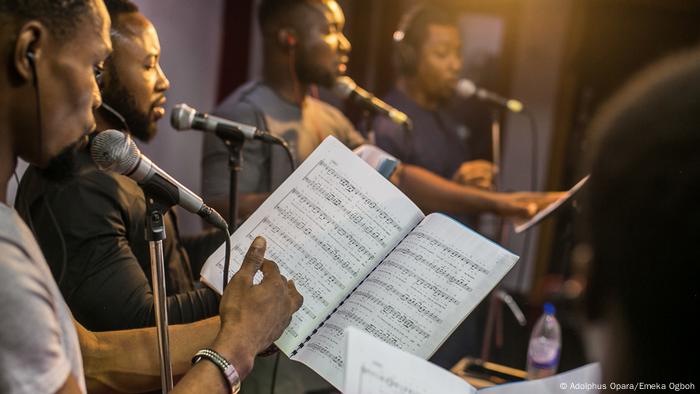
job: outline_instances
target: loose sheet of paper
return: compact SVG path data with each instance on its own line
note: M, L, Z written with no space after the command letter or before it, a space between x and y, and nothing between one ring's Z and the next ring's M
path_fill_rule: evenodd
M590 176L585 176L575 185L560 198L549 205L540 211L527 221L517 225L513 228L516 233L520 233L530 228L543 220L572 198L585 184Z
M354 326L390 344L423 358L428 358L460 323L482 300L514 265L519 257L442 214L431 214L425 218L369 276L318 330L293 358L305 363L336 387L341 387L343 365L343 333L346 328Z
M387 344L360 330L350 326L346 331L346 361L344 385L343 392L349 394L430 394L434 393L449 394L471 394L476 393L476 389L459 377L421 358Z
M599 363L592 363L579 368L562 373L549 377L536 380L504 384L492 387L485 388L478 390L479 393L490 394L552 394L575 393L593 394L599 392L599 387L602 387L601 380L601 371Z
M232 236L231 273L237 271L252 240L259 235L266 237L268 246L266 257L279 265L281 273L294 281L297 288L304 297L304 305L294 316L290 325L276 344L289 356L373 268L423 217L421 211L395 187L333 137L328 137L303 163ZM203 281L221 293L224 251L223 244L206 262L201 274Z

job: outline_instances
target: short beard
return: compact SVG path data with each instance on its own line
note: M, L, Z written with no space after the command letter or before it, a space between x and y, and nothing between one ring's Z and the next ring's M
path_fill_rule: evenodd
M110 85L106 87L102 93L104 103L111 107L124 117L130 133L139 140L144 142L148 142L156 135L156 127L155 122L151 122L149 114L145 114L137 110L135 100L133 96L128 90L124 88L118 77L117 71L110 67Z
M39 172L42 177L50 181L57 182L64 182L73 179L77 173L76 160L80 150L86 147L84 138L81 139L66 147L58 154L49 160L49 161L45 168L40 168Z

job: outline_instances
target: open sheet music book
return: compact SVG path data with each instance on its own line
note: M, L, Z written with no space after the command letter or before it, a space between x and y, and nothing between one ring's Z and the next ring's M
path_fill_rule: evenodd
M237 271L252 240L260 234L267 239L267 257L279 265L281 273L294 281L305 302L276 344L291 359L305 363L336 387L342 388L344 357L344 329L350 326L357 327L390 344L427 359L471 311L514 265L518 257L442 214L424 215L410 199L332 136L328 137L232 236L231 272ZM202 280L221 294L224 249L222 245L207 261L202 270Z

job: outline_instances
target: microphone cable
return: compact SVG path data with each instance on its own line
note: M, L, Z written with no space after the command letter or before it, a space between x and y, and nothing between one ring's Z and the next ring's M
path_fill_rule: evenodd
M124 132L131 134L131 132L127 122L123 115L116 110L105 102L103 101L101 106L99 108L105 110L121 123Z
M296 169L296 164L293 155L289 146L287 142L282 138L275 136L273 136L270 134L275 141L276 144L280 146L284 149L288 159L291 169L293 173Z
M58 282L59 286L63 283L67 268L67 249L65 239L61 229L51 207L46 198L42 196L43 203L48 213L53 225L57 232L60 242L62 259L61 260L61 266L59 274ZM30 212L28 215L31 216Z
M275 392L276 380L277 372L280 360L280 353L278 352L275 357L275 360L273 368L271 383L271 394L274 394Z
M39 160L41 161L44 155L43 134L43 122L41 110L41 103L39 81L33 54L28 59L34 78L33 82L36 105L36 114L38 129L38 146ZM57 283L60 287L64 279L67 268L67 249L64 236L61 228L50 205L43 194L41 198L51 220L52 224L58 235L61 248L61 264L58 273L58 278ZM33 222L31 210L27 200L23 198L21 202L26 213L28 225L38 243L39 238ZM15 169L14 176L17 182L17 186L19 191L20 179Z
M223 273L223 277L222 298L226 287L229 281L229 274L231 255L231 241L230 239L231 235L228 226L223 226L219 228L224 231L225 239L225 252Z
M531 190L533 191L537 190L538 184L538 146L539 134L536 119L533 113L527 107L521 112L525 115L529 122L529 127L531 135Z
M539 134L536 119L533 113L529 109L529 107L525 107L521 113L528 119L531 136L531 169L530 188L532 192L537 191L538 181L538 157L539 151L538 146ZM527 231L524 237L524 243L522 251L523 258L527 260L530 249L530 244L532 232L531 231ZM526 270L524 268L519 270L516 281L518 286L522 286Z

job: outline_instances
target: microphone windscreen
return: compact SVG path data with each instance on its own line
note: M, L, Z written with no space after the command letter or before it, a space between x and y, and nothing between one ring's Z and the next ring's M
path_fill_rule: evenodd
M171 116L171 126L177 130L188 130L192 129L192 125L197 111L193 108L186 104L182 103L175 106L172 111Z
M357 87L357 85L350 77L346 76L341 76L337 78L332 90L335 95L342 99L348 98Z
M109 170L124 174L131 172L137 165L141 155L139 150L129 135L117 130L110 129L98 133L93 139L90 149L92 159L101 170Z
M476 85L472 81L463 78L458 81L455 87L455 91L458 97L466 99L472 97L476 93L477 89Z

